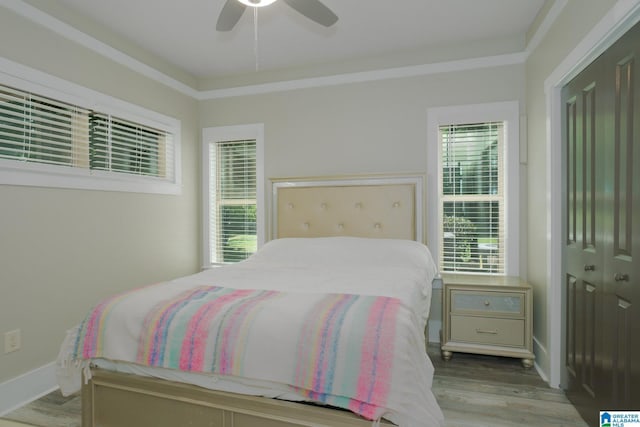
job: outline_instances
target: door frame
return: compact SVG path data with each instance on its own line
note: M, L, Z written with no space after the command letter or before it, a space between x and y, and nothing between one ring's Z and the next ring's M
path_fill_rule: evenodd
M547 300L547 328L549 359L549 383L551 387L566 386L566 371L563 363L565 352L565 297L563 291L563 278L566 272L563 247L566 228L564 190L565 177L563 171L565 152L562 142L562 122L561 88L608 48L640 20L640 0L619 0L545 80L546 116L546 153L547 167L546 190L549 207L547 214L547 281L548 285ZM560 181L564 185L556 185ZM553 327L561 324L561 328Z

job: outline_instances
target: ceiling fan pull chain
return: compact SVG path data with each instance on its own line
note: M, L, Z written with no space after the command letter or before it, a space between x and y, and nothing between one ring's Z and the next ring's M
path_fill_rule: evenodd
M255 63L255 67L256 73L259 69L258 48L258 8L254 8L253 10L254 16L254 47Z

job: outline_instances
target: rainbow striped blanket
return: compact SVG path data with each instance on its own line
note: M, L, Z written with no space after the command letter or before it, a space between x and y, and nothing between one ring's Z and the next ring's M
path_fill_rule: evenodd
M300 293L204 286L170 291L162 284L131 291L109 298L94 307L79 327L74 347L76 360L99 358L199 373L210 373L286 384L292 392L311 400L350 410L373 421L388 413L402 414L408 395L419 398L431 392L418 380L428 374L424 369L426 355L415 354L420 342L420 333L412 312L396 298L360 295ZM414 416L408 415L406 425L422 425L410 421Z

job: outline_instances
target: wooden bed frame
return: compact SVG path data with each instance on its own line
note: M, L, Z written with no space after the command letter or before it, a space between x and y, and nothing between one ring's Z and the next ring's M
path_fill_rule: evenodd
M91 380L82 386L82 427L165 427L188 426L233 427L274 427L311 426L344 427L371 426L372 423L348 411L300 403L214 391L191 385L153 378L113 372L91 367ZM423 177L419 175L272 179L272 237L295 237L344 236L399 238L423 241ZM381 425L394 425L384 420Z

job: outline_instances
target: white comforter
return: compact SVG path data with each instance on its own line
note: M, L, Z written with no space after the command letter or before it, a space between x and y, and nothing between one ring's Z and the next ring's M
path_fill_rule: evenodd
M183 291L204 286L216 286L238 289L261 289L287 292L320 294L331 293L383 296L399 299L407 310L413 330L409 335L416 337L415 346L407 360L407 364L414 365L409 372L396 376L403 381L393 385L395 406L384 417L402 425L413 426L443 426L443 416L431 391L433 368L424 350L423 334L414 332L423 330L428 315L431 292L431 282L436 272L435 266L427 248L419 243L401 240L351 238L337 237L308 239L283 239L270 242L248 260L237 264L212 269L190 276L177 279L162 285L168 291L174 289ZM209 388L233 391L239 390L228 385L237 383L241 390L250 394L285 397L291 396L291 387L285 384L281 388L277 383L260 381L249 378L226 378L219 382L217 374L214 381L204 381ZM77 328L71 331L61 350L59 361L59 381L63 392L68 393L79 388L79 373L82 363L73 363L71 353L78 332ZM110 363L129 359L114 356L102 364L122 371L122 365ZM144 374L176 379L172 374L145 371ZM190 381L203 386L203 380ZM131 371L140 371L135 365Z

